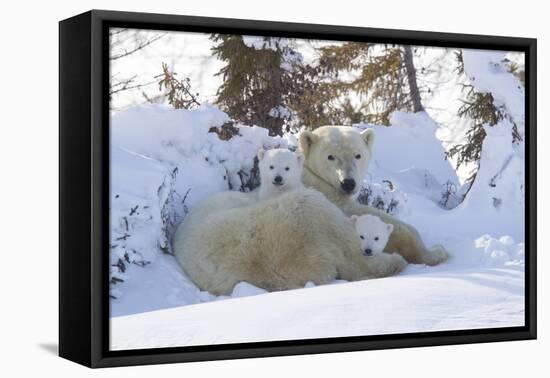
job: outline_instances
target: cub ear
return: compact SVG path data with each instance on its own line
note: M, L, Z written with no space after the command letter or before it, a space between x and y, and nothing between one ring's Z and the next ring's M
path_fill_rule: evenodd
M374 140L374 133L373 129L365 129L361 134L361 135L369 150L372 151Z
M387 224L387 228L388 234L389 235L391 234L394 228L394 225L392 224Z
M356 222L358 218L358 216L356 215L351 215L350 219L351 219L353 225L355 226Z
M317 135L312 132L308 131L303 131L300 136L299 145L300 143L300 151L306 158L309 154L311 146L317 141L318 137Z
M299 164L302 164L304 160L304 156L300 153L296 153L296 157Z
M257 156L260 161L262 160L264 156L266 151L262 148L260 148L257 153Z

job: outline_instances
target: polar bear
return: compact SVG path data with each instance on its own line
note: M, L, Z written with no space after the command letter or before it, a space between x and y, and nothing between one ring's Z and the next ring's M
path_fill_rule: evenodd
M173 240L175 256L186 273L199 288L217 295L228 295L238 282L247 282L268 291L302 288L309 281L318 285L341 279L352 281L392 275L401 271L407 264L401 255L386 253L367 259L361 254L361 246L350 219L337 207L316 190L300 188L267 200L229 206L223 201L227 195L223 193L206 200L203 204L195 207L178 227ZM236 196L237 200L248 197Z
M344 126L324 126L311 131L303 131L300 136L300 149L304 157L304 166L302 180L305 186L318 190L322 193L349 216L354 215L371 214L379 217L386 223L391 223L394 227L385 251L394 251L400 254L410 263L423 263L429 265L436 265L448 259L448 252L442 246L435 246L430 249L426 248L423 242L415 228L380 210L359 204L356 200L357 195L373 152L374 133L372 129L367 129L360 133L355 128Z
M287 149L273 149L266 151L261 148L258 152L260 178L261 184L258 192L259 200L263 200L275 197L287 191L297 189L303 186L301 181L303 161L302 155L297 154Z
M383 222L379 217L368 214L358 216L353 214L350 218L360 239L362 253L366 256L371 256L383 253L385 247L394 228L393 224Z

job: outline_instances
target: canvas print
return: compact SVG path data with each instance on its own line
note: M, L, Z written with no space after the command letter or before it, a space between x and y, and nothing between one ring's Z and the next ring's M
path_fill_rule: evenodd
M109 29L110 166L109 346L112 351L157 348L512 327L525 326L525 56L520 52L258 36L113 28Z

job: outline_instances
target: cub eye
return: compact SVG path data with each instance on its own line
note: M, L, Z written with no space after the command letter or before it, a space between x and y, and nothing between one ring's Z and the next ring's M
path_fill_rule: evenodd
M289 171L290 168L289 167L285 167L285 171Z
M360 154L356 154L358 155L355 155L356 160L357 159L361 159L361 155Z
M328 155L328 160L335 160L334 156L332 155Z
M379 239L379 237L377 236L373 239L376 241L380 240Z
M272 165L268 168L272 170L274 169L274 166Z
M362 235L359 236L361 237L359 238L364 239L364 236Z

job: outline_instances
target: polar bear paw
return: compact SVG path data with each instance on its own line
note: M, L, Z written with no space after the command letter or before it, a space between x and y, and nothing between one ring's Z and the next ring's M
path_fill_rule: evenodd
M391 275L394 275L399 273L403 271L408 264L408 263L400 254L394 253L389 254L393 257L393 263L390 268L393 268Z
M432 247L431 249L427 250L424 256L424 263L431 266L439 264L445 262L450 256L447 250L441 245L437 244Z
M380 253L368 258L370 270L370 274L375 277L386 277L398 274L408 265L407 261L400 255L396 253Z

